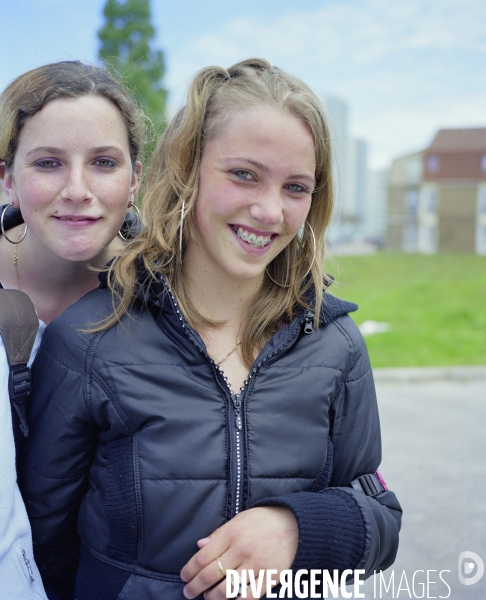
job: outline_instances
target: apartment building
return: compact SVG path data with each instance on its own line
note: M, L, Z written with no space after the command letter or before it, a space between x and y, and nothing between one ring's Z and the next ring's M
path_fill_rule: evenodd
M424 151L395 160L390 171L389 186L387 245L389 249L424 253L447 252L474 252L486 255L486 128L469 128L465 129L444 129L439 131L429 147Z
M388 211L386 248L395 251L416 252L418 241L418 213L420 186L422 181L423 161L424 152L418 152L397 159L393 162L389 172L388 181Z

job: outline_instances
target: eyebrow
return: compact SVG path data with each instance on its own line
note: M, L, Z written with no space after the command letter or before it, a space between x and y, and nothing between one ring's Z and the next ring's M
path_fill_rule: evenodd
M110 152L114 151L123 154L123 150L120 147L112 145L107 145L109 146L103 146L92 148L92 152L97 154L102 153Z
M259 162L249 158L243 157L228 157L224 160L226 161L230 161L241 160L246 162L267 173L270 170L265 165Z
M49 154L63 155L67 153L61 148L49 146L41 146L33 149L26 153L26 157L27 156L41 152L45 152ZM101 146L90 149L91 152L95 154L101 154L114 151L118 153L123 154L123 150L117 146L111 145Z
M46 152L50 154L65 154L65 152L61 149L56 147L46 146L41 146L33 149L28 152L27 151L26 157L27 156L40 152Z
M230 161L238 160L242 160L252 165L266 173L270 170L263 164L255 160L244 157L226 157L223 162ZM314 186L316 185L315 177L305 173L300 174L295 174L290 176L289 179L300 179L304 178L309 180L313 182Z

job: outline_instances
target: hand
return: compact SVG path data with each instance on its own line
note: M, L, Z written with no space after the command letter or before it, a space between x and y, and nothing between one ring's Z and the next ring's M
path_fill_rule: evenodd
M278 569L278 574L271 577L278 581L280 572L291 567L296 554L298 542L298 527L293 513L288 508L268 506L250 509L239 514L212 533L209 537L200 540L196 543L200 549L181 570L181 579L188 584L184 588L185 597L191 599L203 593L206 600L226 599L226 581L217 563L218 557L224 569L236 570L241 573L241 569L253 569L257 578L260 569ZM261 589L260 597L266 593L266 580ZM253 598L249 585L247 598Z

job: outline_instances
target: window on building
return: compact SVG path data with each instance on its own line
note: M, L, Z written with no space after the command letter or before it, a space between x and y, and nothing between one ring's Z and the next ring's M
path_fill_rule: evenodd
M426 208L428 214L435 214L437 211L437 192L433 191L431 191L428 196Z
M437 210L438 199L438 195L436 190L428 188L421 190L421 214L436 214Z
M481 169L486 172L486 154L484 154L481 159Z
M486 215L486 189L482 189L479 194L478 201L478 211L479 215Z
M405 194L405 210L406 214L412 216L416 216L417 214L419 199L419 195L417 190L408 190Z
M427 157L427 171L431 173L437 173L440 167L440 160L438 156L433 154L432 154Z
M424 216L427 215L436 215L438 210L438 204L439 200L438 191L433 185L427 185L422 187L419 194L419 206L418 208L420 215Z

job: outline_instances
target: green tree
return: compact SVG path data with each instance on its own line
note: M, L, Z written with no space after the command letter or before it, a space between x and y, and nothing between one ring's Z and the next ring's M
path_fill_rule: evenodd
M98 36L101 43L99 51L99 58L113 67L120 77L125 85L139 101L146 114L150 118L158 132L162 131L166 116L165 112L167 92L162 81L165 70L164 59L162 51L151 48L151 44L155 36L155 29L151 23L150 0L107 0L104 9L105 25L98 31Z

